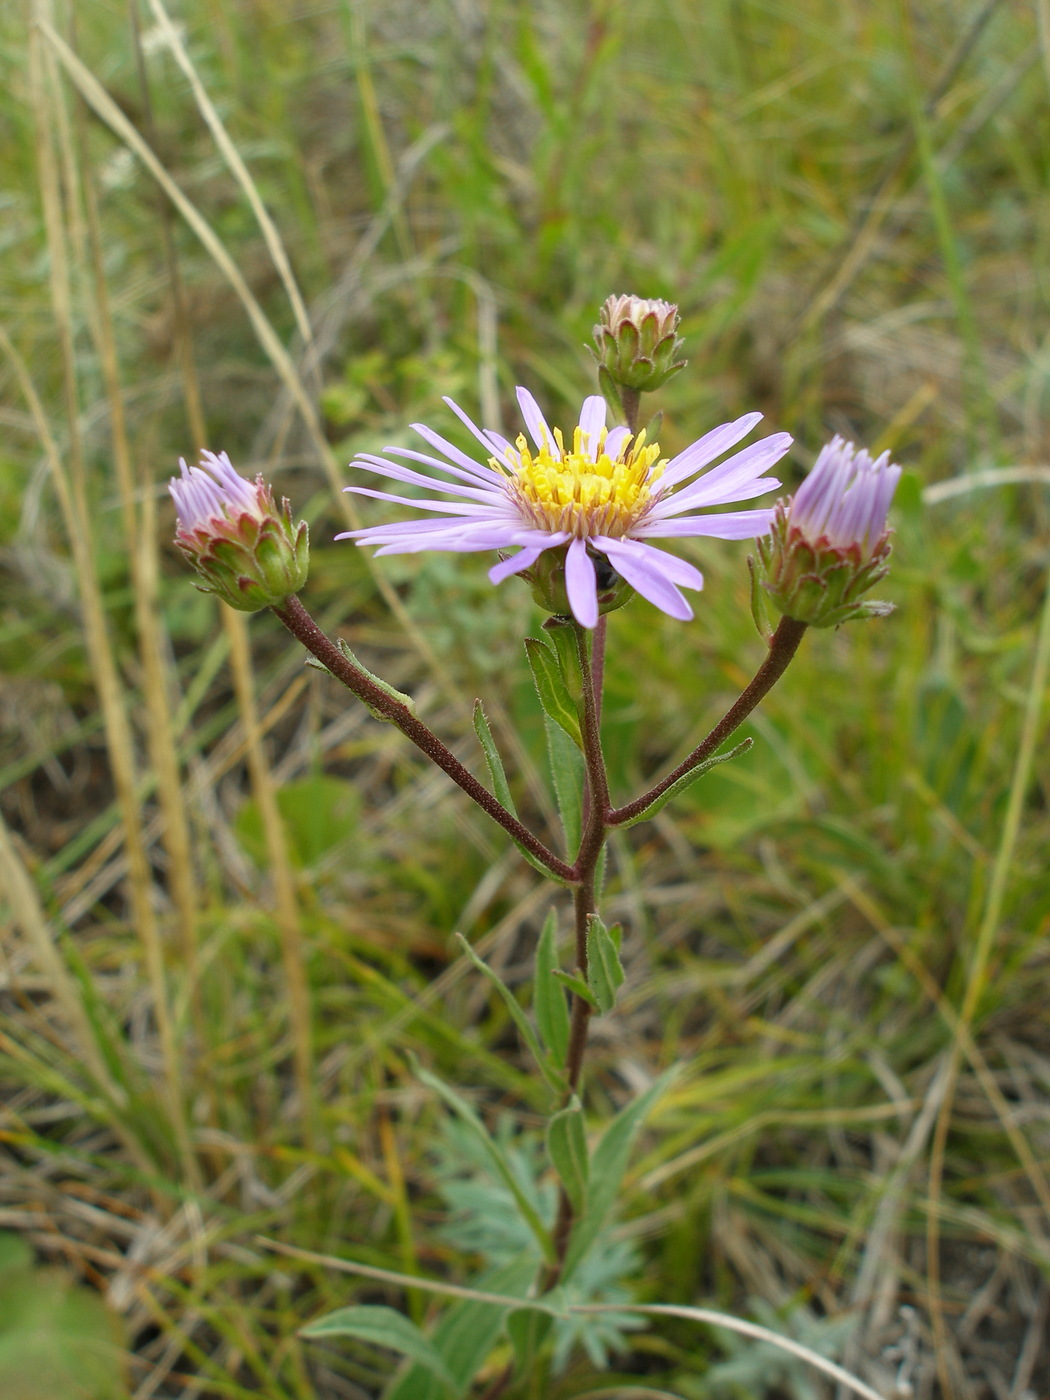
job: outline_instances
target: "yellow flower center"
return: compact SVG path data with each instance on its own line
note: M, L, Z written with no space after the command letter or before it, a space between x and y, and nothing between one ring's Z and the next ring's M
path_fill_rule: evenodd
M553 429L559 456L547 445L535 452L522 434L515 441L519 462L509 450L505 461L492 457L491 465L508 477L508 486L524 514L542 529L567 532L581 539L599 535L617 538L625 536L653 504L654 487L665 466L658 444L646 445L644 432L625 438L615 458L605 451L607 429L600 430L595 461L587 451L580 427L575 428L572 450L566 451L560 429Z

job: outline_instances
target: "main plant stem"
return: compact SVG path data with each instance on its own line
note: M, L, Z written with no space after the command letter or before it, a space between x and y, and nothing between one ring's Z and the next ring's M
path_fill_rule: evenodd
M575 938L575 963L578 974L586 980L588 968L587 935L591 916L597 914L596 873L608 830L609 788L600 735L601 682L604 646L595 646L592 654L586 630L573 622L580 669L584 679L582 733L587 782L586 819L575 866L578 881L573 890ZM573 997L566 1067L567 1080L566 1103L579 1091L592 1007L582 996ZM556 1260L545 1272L541 1288L545 1292L556 1285L563 1269L575 1214L567 1193L562 1186L553 1237ZM604 644L604 628L600 640Z

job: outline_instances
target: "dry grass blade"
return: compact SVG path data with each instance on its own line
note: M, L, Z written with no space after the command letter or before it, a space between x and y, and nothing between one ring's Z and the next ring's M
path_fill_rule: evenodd
M970 965L958 1021L959 1029L969 1039L971 1026L985 987L988 963L999 926L1005 894L1012 867L1039 734L1050 659L1050 574L1048 570L1030 683L1026 697L1022 727L1001 836ZM950 1126L956 1076L965 1051L963 1035L957 1033L952 1045L948 1088L938 1118L931 1152L929 1196L933 1205L927 1223L928 1282L931 1314L942 1386L950 1394L952 1381L945 1368L946 1332L940 1288L940 1243L938 1210L943 1176L944 1155ZM1050 1222L1050 1188L1025 1141L1026 1164L1039 1189L1038 1194Z
M195 100L223 156L248 200L260 228L293 310L298 331L305 345L309 346L312 340L312 330L308 314L278 230L267 210L256 185L235 144L231 139L186 50L179 33L161 0L150 0L150 5L163 38L189 83Z
M86 102L149 170L213 258L241 302L260 343L297 406L336 499L351 528L360 526L360 519L350 497L343 492L338 467L312 401L295 366L232 257L216 233L168 173L160 161L100 83L44 16L37 14L35 22ZM439 679L446 671L385 576L369 559L368 564L380 593L417 651Z
M245 735L245 746L254 797L259 809L273 886L285 973L287 978L296 1077L302 1116L310 1141L316 1132L316 1095L310 1002L305 959L305 944L287 838L276 797L276 789L263 746L255 697L246 616L222 604L223 625L229 640L231 668Z

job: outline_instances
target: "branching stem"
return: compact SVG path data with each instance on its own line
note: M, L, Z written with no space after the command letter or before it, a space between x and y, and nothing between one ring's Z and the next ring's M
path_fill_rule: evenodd
M674 770L647 792L622 807L610 810L606 817L610 826L621 825L638 816L679 779L687 774L715 752L756 707L781 676L794 656L808 625L783 616L770 642L767 654L755 675L736 701L700 744Z
M430 759L439 767L479 806L558 878L574 884L578 878L576 870L554 854L495 798L470 772L439 738L402 703L393 698L338 648L318 626L297 597L293 595L273 610L284 625L323 665L357 697L387 718Z

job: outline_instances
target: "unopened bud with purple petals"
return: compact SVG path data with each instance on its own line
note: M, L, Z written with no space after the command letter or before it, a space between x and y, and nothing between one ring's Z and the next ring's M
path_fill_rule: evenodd
M203 452L199 466L190 467L180 458L181 475L170 480L169 487L178 515L175 543L197 573L202 591L212 592L235 609L251 612L282 604L306 583L309 559L308 529L305 521L293 523L290 502L285 498L278 509L272 491L260 474L252 483L237 474L226 453Z
M677 306L664 300L650 300L631 295L608 297L600 310L600 321L593 330L597 350L595 354L604 393L606 375L619 387L639 392L650 392L659 388L687 363L678 356L684 342L676 337L680 318Z
M887 511L902 469L889 461L888 452L873 461L870 454L837 437L822 449L814 467L793 497L776 502L770 535L758 540L761 584L777 609L785 616L813 626L828 627L861 617L884 615L893 610L891 604L863 599L870 588L887 574L891 532L886 527Z

